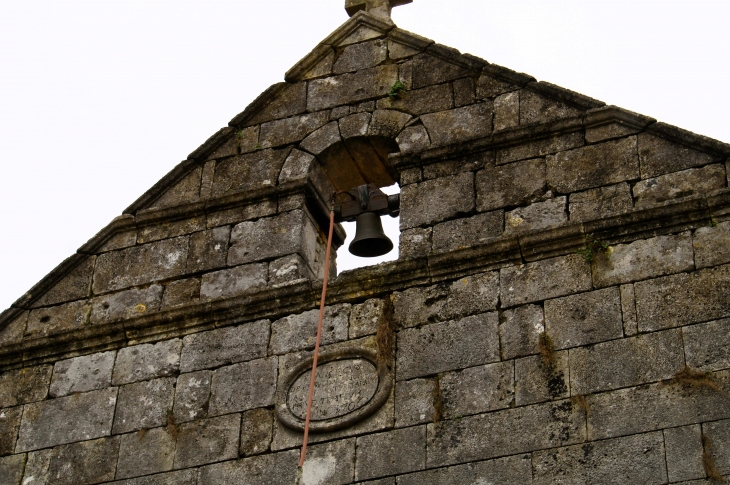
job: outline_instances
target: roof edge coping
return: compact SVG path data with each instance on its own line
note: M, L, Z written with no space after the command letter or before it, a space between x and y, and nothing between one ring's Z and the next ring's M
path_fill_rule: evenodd
M708 152L709 153L726 157L730 157L730 144L702 135L662 122L658 122L647 127L645 132L679 143L688 147Z
M252 117L272 101L276 98L276 96L290 83L284 82L280 82L270 86L264 91L240 113L229 121L229 127L234 128L242 128L246 121ZM210 138L213 138L217 135L214 135ZM202 145L206 145L209 142L207 142Z
M123 214L134 214L159 198L167 189L186 176L187 176L192 168L200 164L196 159L186 159L178 164L126 209L123 212Z
M605 106L605 102L598 100L582 94L545 81L529 83L523 87L537 93L561 101L578 108L585 110L593 109Z
M586 128L592 128L616 122L637 130L641 130L658 121L654 118L647 116L613 105L607 105L602 107L593 109L588 111L584 121Z
M498 79L499 80L522 87L530 83L538 82L534 77L524 73L517 72L506 67L494 64L489 64L483 68L483 72L487 75Z

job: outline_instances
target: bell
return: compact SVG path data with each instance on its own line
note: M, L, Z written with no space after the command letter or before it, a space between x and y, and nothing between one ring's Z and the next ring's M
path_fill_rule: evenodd
M355 237L349 246L349 250L353 255L361 257L374 257L381 256L390 252L393 248L393 244L389 238L384 234L380 217L379 215L372 212L365 212L357 216L356 223L356 232Z

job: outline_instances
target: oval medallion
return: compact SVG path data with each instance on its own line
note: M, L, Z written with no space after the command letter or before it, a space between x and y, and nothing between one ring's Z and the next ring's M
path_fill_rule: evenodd
M352 348L348 349L322 353L319 358L309 431L317 432L334 431L351 425L369 416L383 405L390 393L391 379L387 369L378 371L374 352L366 349ZM284 385L277 393L277 416L282 423L293 429L302 430L304 426L311 375L312 358L310 358L296 366L286 379Z

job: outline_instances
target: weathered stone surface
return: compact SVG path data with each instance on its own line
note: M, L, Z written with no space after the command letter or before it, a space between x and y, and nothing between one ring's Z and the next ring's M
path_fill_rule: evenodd
M446 373L439 380L441 397L444 408L444 416L448 419L511 407L514 401L515 371L512 361L467 368L460 371Z
M302 210L295 210L274 217L242 222L234 227L231 234L231 245L228 255L228 265L230 266L273 258L293 253L298 253L311 264L314 260L317 237L317 231L307 215Z
M416 471L425 469L426 460L426 426L416 426L361 437L357 439L357 455L355 473L355 480L366 480L383 476Z
M432 179L441 178L457 174L462 172L475 171L494 164L494 151L483 151L459 157L427 164L423 168L423 179Z
M0 374L0 408L10 407L45 399L48 393L53 367L49 365L44 365L14 370L6 371Z
M492 239L502 235L504 226L504 215L502 211L494 211L467 218L461 218L435 225L433 229L432 243L434 251L449 251L483 244Z
M679 329L660 332L600 343L591 347L570 349L570 365L571 393L576 394L591 394L595 392L649 383L673 378L674 374L684 368L684 362L681 335Z
M113 429L114 434L124 433L145 428L152 428L165 425L167 421L168 411L172 409L176 378L169 377L130 384L120 387Z
M159 284L154 284L144 289L131 289L94 298L91 309L90 320L92 324L106 324L128 319L158 311L162 302L163 286Z
M584 136L581 132L562 135L556 135L531 141L524 142L508 147L499 149L496 154L496 164L499 165L516 161L530 159L556 153L578 147L584 145Z
M620 292L618 286L601 290L584 293L546 301L545 308L546 331L552 339L556 349L561 349L581 346L623 337L623 330L620 297Z
M695 262L697 269L730 263L730 222L724 222L712 227L702 227L695 230L693 237L693 245Z
M649 207L682 198L703 195L726 186L727 180L724 165L716 164L700 168L686 170L640 181L634 186L633 191L636 207L641 208Z
M467 213L473 210L475 202L474 189L474 174L469 171L452 176L428 181L403 187L401 191L401 205L400 226L401 230L442 221L461 213ZM458 197L453 195L458 193Z
M476 92L474 79L468 77L466 78L459 79L453 82L454 96L454 101L455 107L460 107L475 103L476 101Z
M645 240L639 240L631 243L612 246L609 254L602 253L594 259L593 270L593 280L596 287L603 287L636 281L653 277L694 270L694 260L691 236L688 232L674 236L661 236Z
M198 201L199 197L202 171L202 167L197 167L192 170L174 185L166 190L163 194L148 206L144 209L159 209L173 207L189 203Z
M352 306L349 325L349 338L352 339L375 334L380 324L386 318L390 318L385 311L385 301L381 299L371 299L361 304Z
M726 265L710 269L701 270L691 274L680 274L634 283L639 332L645 332L723 318L730 317L730 266Z
M234 461L229 461L200 468L199 479L199 485L225 484L270 483L275 484L292 482L296 476L296 467L292 467L292 463L296 464L300 453L295 450L280 453L263 455Z
M307 456L307 460L303 466L301 484L306 485L342 485L351 483L354 475L355 459L355 439L350 439L313 446Z
M486 74L482 74L477 81L477 97L481 99L493 98L502 94L519 90L519 87L497 79Z
M376 106L380 109L395 109L407 112L416 115L448 110L454 108L451 84L441 84L421 89L417 89L408 91L403 91L400 96L394 98L390 97L379 100Z
M648 434L574 446L553 450L540 451L533 455L535 479L533 483L538 484L627 483L665 483L667 470L665 460L662 434L658 432Z
M278 361L275 357L236 364L215 370L212 377L210 403L208 413L211 417L218 415L272 405L276 387Z
M111 351L83 356L56 362L50 386L49 396L57 397L109 387L116 353L115 351Z
M269 347L270 352L274 354L282 354L295 350L310 349L314 347L317 330L317 323L319 315L319 310L315 309L296 315L292 315L273 322L271 328L271 337ZM350 311L349 303L325 307L324 322L321 343L324 345L347 340Z
M363 112L344 117L339 120L339 125L340 133L343 139L346 139L359 136L366 136L372 116L370 112Z
M630 211L633 207L633 201L628 183L623 182L619 184L592 189L582 192L570 194L569 199L569 208L570 220L578 222L600 219L622 214Z
M711 444L711 457L719 472L724 475L730 473L730 419L703 424L702 428L706 436L709 440Z
M241 437L239 451L240 456L246 457L260 454L269 450L273 434L273 423L274 415L273 411L264 408L260 408L247 411L242 414L241 431Z
M492 131L492 107L490 102L477 104L451 110L422 115L421 119L429 134L433 146L444 146L490 135Z
M543 308L537 305L526 305L503 311L500 315L499 331L501 346L502 359L507 360L522 356L534 354L538 352L539 335L545 331L545 320Z
M488 313L464 318L460 320L428 325L420 328L406 329L398 333L397 368L397 380L403 380L435 374L441 372L489 363L499 360L499 342L497 337L498 317L497 313ZM452 349L461 349L458 353Z
M174 464L175 469L192 467L215 462L234 459L238 457L238 444L240 428L240 414L233 414L214 418L206 419L183 424L178 427L178 436ZM209 481L203 480L202 483L216 483Z
M398 477L398 485L439 485L452 484L477 485L500 484L523 484L532 483L532 472L531 459L529 455L514 456L488 461L484 461L440 469L430 470Z
M624 336L632 336L638 333L635 298L634 286L630 284L620 286L622 313L624 332Z
M585 419L582 411L573 407L570 400L510 409L443 422L437 425L428 425L427 450L427 464L429 468L476 460L483 460L495 457L523 453L541 449L563 446L581 442L585 439Z
M327 123L329 114L325 111L321 111L303 115L277 120L266 123L261 126L260 141L260 146L264 148L277 147L300 141L308 135ZM286 149L271 152L257 152L246 157L245 160L262 160L261 153L267 153L268 157L271 157L282 152L286 155L289 151ZM258 168L265 169L273 175L274 173L271 166L267 164L263 164ZM276 180L278 177L278 170L276 170L276 176L272 178L268 177L258 180ZM280 155L275 158L278 161ZM243 157L237 157L243 161ZM280 163L278 169L282 168ZM280 162L283 164L283 157Z
M140 227L137 240L137 244L142 244L175 237L192 233L192 232L199 231L205 228L206 222L204 215L180 220L157 222L153 224Z
M200 300L201 278L190 278L189 279L179 280L168 283L164 288L162 303L162 308L164 309L196 303Z
M251 126L231 133L229 138L206 157L206 160L211 160L223 158L253 151L255 146L258 142L260 126ZM216 165L206 163L203 170L201 185L201 197L205 198L204 193L206 187L212 179L209 177L214 174L209 170Z
M338 123L334 121L323 126L312 133L303 140L300 144L300 148L309 153L316 155L320 154L329 147L341 141L340 133Z
M76 441L93 439L110 435L117 396L117 387L105 389L26 405L16 448L16 452L28 451Z
M278 259L269 263L269 286L274 287L300 282L304 279L312 279L314 278L306 262L297 254L293 254ZM335 262L333 257L331 265Z
M498 276L496 272L488 272L467 277L451 282L425 288L412 288L394 294L394 317L397 324L401 327L410 327L419 326L429 322L441 322L458 317L495 310L498 302Z
M378 109L373 112L371 121L368 130L368 136L379 136L387 138L395 138L403 129L406 124L412 117L405 113L396 110L386 109Z
M641 178L653 177L690 168L709 164L717 160L714 156L694 150L690 148L664 139L648 133L638 134L638 145L641 168Z
M211 191L213 197L219 197L235 193L275 186L286 157L290 151L287 147L279 150L259 150L252 153L225 159L217 163ZM273 137L279 133L270 134L270 138L261 142L266 144L265 148L289 142L280 143L279 139ZM283 121L291 120L297 118L291 118Z
M31 311L28 317L25 333L26 337L38 338L67 332L79 329L88 324L91 306L87 300L82 300L52 307L42 308Z
M663 430L668 476L670 482L678 482L684 480L700 479L705 477L705 472L702 463L702 457L703 453L701 437L702 431L699 425L692 425L683 427L667 429Z
M269 199L257 200L244 205L222 210L210 212L207 218L207 227L210 228L228 224L234 224L246 220L269 216L277 213L277 201L274 197Z
M190 245L187 263L187 272L198 272L226 266L227 251L230 233L230 226L222 226L209 230L195 233L190 236Z
M330 112L330 120L338 120L348 116L350 113L350 106L340 106L339 107L333 108ZM342 125L340 128L342 129Z
M301 113L306 110L306 97L307 83L304 82L294 83L287 84L283 90L260 111L247 121L247 125L254 125L268 121L287 117Z
M279 175L278 181L280 185L290 182L305 180L309 174L315 161L315 156L297 149L293 149L286 159Z
M531 302L544 300L591 289L592 284L589 265L581 255L568 255L513 267L505 268L500 271L501 300L504 307L509 307Z
M639 168L636 136L627 138L579 148L547 157L547 183L556 188L559 192L566 193L612 184L639 178Z
M418 88L434 84L438 84L460 78L468 76L470 71L460 66L448 62L442 59L426 53L415 56L413 63L413 84L414 88Z
M704 371L713 371L730 368L730 356L727 351L730 346L730 320L726 319L682 328L685 355L687 366Z
M432 243L432 228L415 228L406 230L400 232L399 241L399 259L408 259L426 256L431 251Z
M176 423L181 423L207 417L210 392L210 388L212 377L212 371L204 370L180 375L177 380L174 405L173 410Z
M590 409L588 416L588 427L590 440L595 440L627 435L721 419L730 418L730 403L725 393L702 387L690 388L675 384L658 383L588 396L587 399ZM714 374L726 390L729 376L727 372Z
M431 143L428 133L423 125L421 124L407 127L396 138L399 148L402 153L408 153L421 151L429 148Z
M351 73L314 80L309 83L307 105L308 110L314 111L378 97L387 94L398 79L398 65L384 65Z
M431 422L434 418L434 404L435 382L431 379L416 379L408 381L400 381L395 384L395 427L402 427Z
M580 110L569 106L561 102L550 99L527 89L523 89L519 91L519 118L521 126L534 123L543 123L563 118L573 117L582 114Z
M182 344L182 339L173 339L153 344L144 344L120 349L117 356L112 381L113 385L120 385L152 378L172 375L178 371Z
M218 367L222 365L251 360L265 356L269 338L270 324L269 320L261 320L232 327L228 327L186 336L183 340L183 348L180 361L180 372L188 372L201 369Z
M187 469L189 470L184 470L131 479L114 482L117 485L197 485L198 471L197 469Z
M23 480L26 484L41 485L51 485L51 484L48 474L51 457L53 453L53 449L52 448L31 452L27 454L27 459L23 476Z
M33 307L48 306L75 300L81 300L90 296L91 282L96 257L90 256L81 262L66 275L57 283L48 290L37 300L33 303Z
M519 205L534 201L545 193L546 188L545 181L545 161L540 159L526 161L493 167L488 166L476 174L477 210L481 212L511 206Z
M568 351L554 352L552 365L545 365L542 356L531 356L515 360L515 405L520 406L552 400L563 399L569 397L568 380L569 374Z
M188 252L188 237L178 237L102 254L97 259L96 269L94 275L93 290L96 294L122 289L168 278L179 275L184 273Z
M20 426L23 409L22 405L17 407L4 409L0 410L0 456L12 454L14 450L18 435L18 431Z
M519 126L520 122L520 96L518 92L513 92L501 95L496 98L494 102L494 130L498 131Z
M351 45L344 49L333 66L333 74L339 74L355 71L376 66L386 60L388 54L387 47L387 41L382 39Z
M201 283L200 296L201 300L212 300L222 298L228 298L240 295L257 288L267 285L268 265L265 263L255 263L238 266L230 269L204 274Z
M13 344L21 342L25 333L28 319L30 312L24 311L19 315L7 324L4 328L0 329L0 347L4 347Z
M26 458L26 456L21 454L19 455L15 455L4 457L0 457L0 484L5 485L18 485L23 476L23 472Z
M48 472L49 483L61 485L77 485L97 483L114 479L117 457L119 453L119 437L112 437L61 446L54 449L51 456Z
M505 234L516 234L548 228L566 224L568 220L566 209L567 197L562 196L535 203L528 206L510 211L505 214Z
M152 474L172 470L175 448L175 439L167 428L156 428L128 434L122 436L119 451L119 460L117 464L116 478L120 479Z

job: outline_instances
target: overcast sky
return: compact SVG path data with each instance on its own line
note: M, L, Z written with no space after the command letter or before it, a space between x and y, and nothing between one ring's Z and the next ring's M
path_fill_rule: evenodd
M347 18L342 0L0 0L0 159L2 187L0 194L0 310L8 306L109 222L270 85L283 80L284 73ZM484 59L707 136L730 142L730 94L727 89L730 70L730 37L727 33L729 1L623 0L415 0L412 4L396 8L393 17L398 26Z

